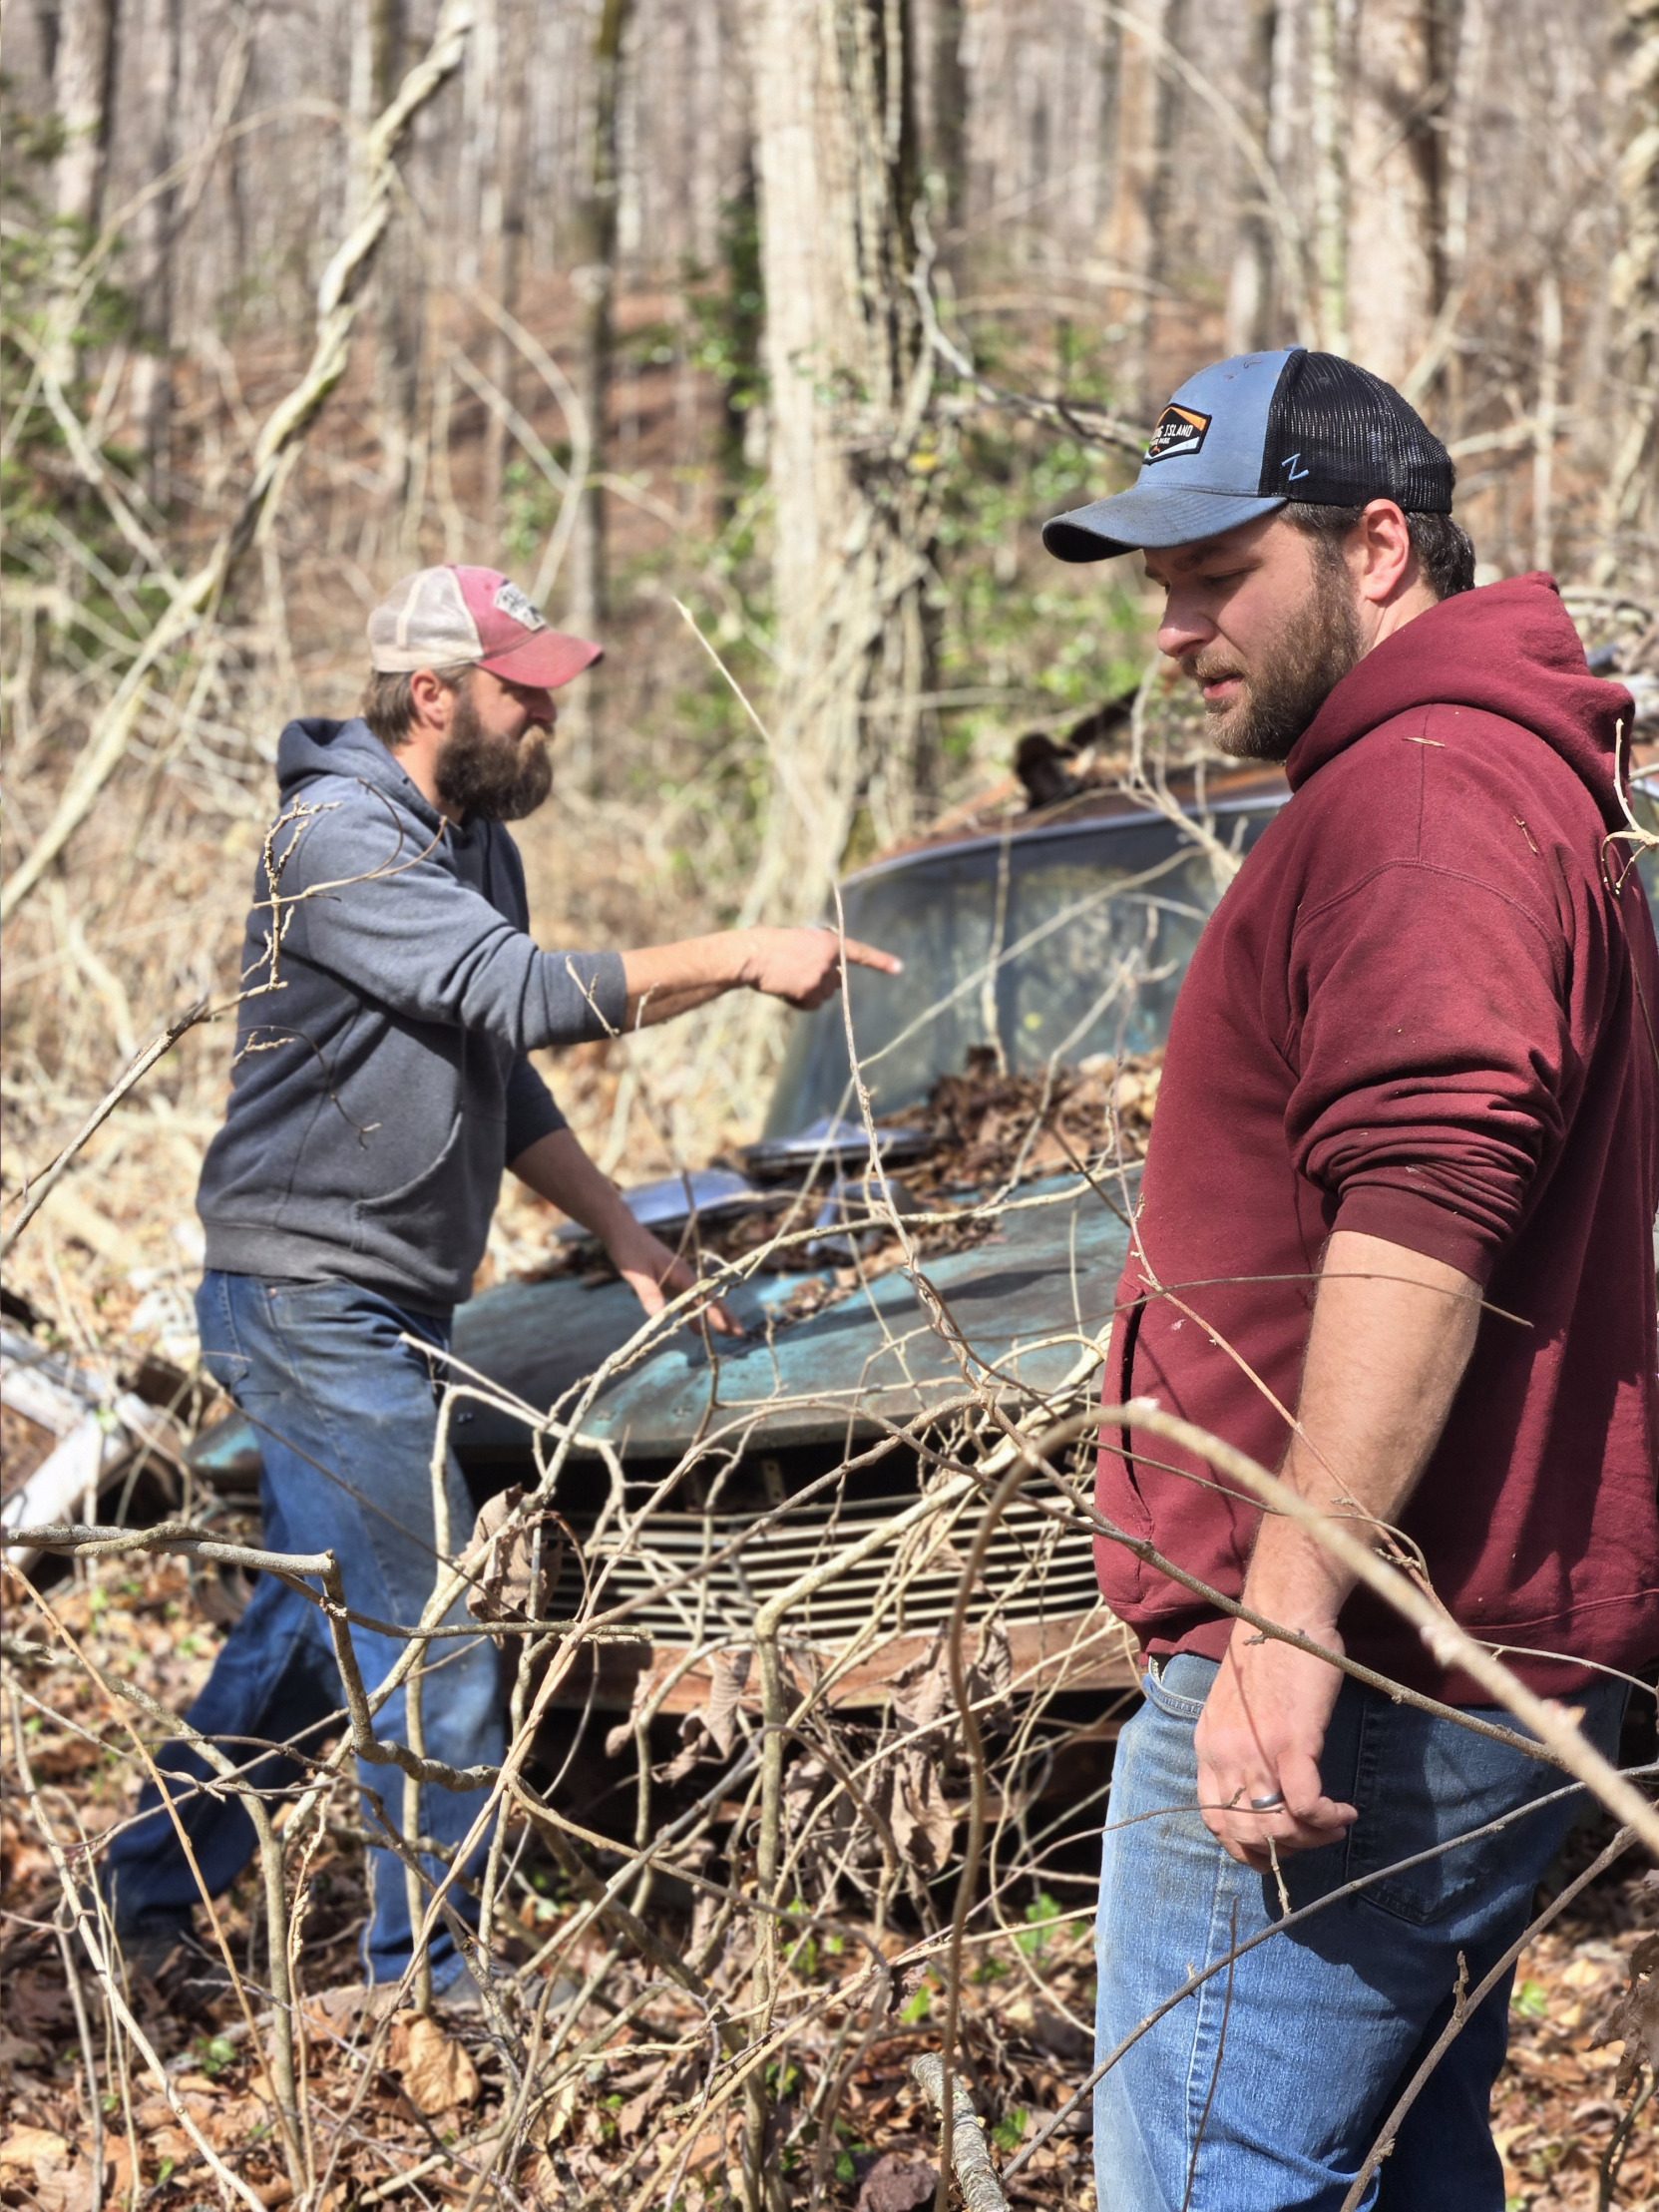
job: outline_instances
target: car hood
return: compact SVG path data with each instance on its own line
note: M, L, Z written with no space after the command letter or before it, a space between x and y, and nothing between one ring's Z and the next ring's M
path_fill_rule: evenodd
M895 1269L801 1320L786 1317L786 1303L817 1270L757 1275L726 1294L750 1335L740 1344L717 1338L712 1358L700 1339L682 1328L655 1336L605 1384L579 1424L583 1438L640 1458L674 1458L696 1437L740 1430L753 1445L821 1442L867 1432L938 1408L964 1388L962 1362L932 1324L908 1275ZM991 1236L971 1248L924 1261L925 1275L970 1352L969 1371L977 1380L990 1373L1022 1391L1053 1391L1100 1356L1127 1244L1126 1215L1095 1190L1069 1179L1031 1185L1010 1203ZM559 1405L567 1418L581 1396L568 1394L639 1333L639 1308L625 1284L563 1279L493 1288L457 1311L454 1344L459 1361L540 1413ZM454 1432L457 1448L468 1457L517 1457L529 1446L529 1427L495 1407L466 1406Z

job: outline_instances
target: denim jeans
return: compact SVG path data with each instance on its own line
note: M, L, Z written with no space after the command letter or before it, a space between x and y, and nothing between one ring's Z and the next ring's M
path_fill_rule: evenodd
M1093 2102L1098 2212L1337 2212L1385 2117L1450 2017L1461 1957L1472 1988L1525 1928L1534 1890L1585 1800L1577 1791L1497 1832L1380 1881L1251 1950L1166 2013L1097 2083ZM1225 1855L1198 1815L1194 1729L1217 1666L1183 1653L1146 1676L1144 1705L1125 1726L1116 1752L1098 1912L1097 2063L1184 1981L1284 1916L1275 1883ZM1292 1910L1561 1788L1560 1770L1346 1679L1321 1759L1327 1795L1357 1806L1359 1819L1344 1841L1282 1861ZM1487 2125L1490 2090L1504 2055L1510 1977L1505 1977L1462 2029L1421 2092L1364 2204L1397 2212L1504 2212L1502 2169ZM1626 1687L1608 1680L1572 1698L1585 1708L1584 1732L1610 1757L1616 1751Z
M264 1545L275 1551L335 1551L352 1609L399 1625L419 1619L438 1571L431 1462L436 1433L435 1363L400 1339L446 1348L448 1326L342 1281L287 1282L208 1272L197 1296L204 1362L258 1430L263 1460ZM342 1720L343 1694L327 1625L317 1605L264 1574L187 1718L242 1764L256 1743L303 1743L313 1753ZM498 1652L481 1636L431 1644L421 1703L427 1756L455 1767L501 1760L505 1740ZM106 1877L123 1932L189 1926L200 1891L153 1782L140 1801L146 1816L117 1836ZM236 1797L189 1794L175 1801L209 1895L223 1893L255 1852L253 1825ZM365 1955L371 1981L396 1981L410 1962L412 1936L403 1861L380 1845L369 1851L372 1908ZM421 1834L457 1846L474 1824L487 1793L421 1788ZM370 1694L402 1652L401 1641L355 1626L352 1640ZM451 1548L458 1551L471 1534L472 1506L453 1454L446 1470ZM360 1762L360 1779L401 1826L403 1778L399 1768ZM263 1793L294 1785L305 1769L275 1750L254 1761L249 1778ZM445 1987L463 1968L451 1934L440 1921L430 1949L435 1985ZM157 1760L162 1772L195 1782L208 1771L199 1754L175 1742ZM406 1696L401 1688L376 1716L376 1736L407 1741ZM464 1918L473 1913L458 1885L448 1895ZM367 1800L365 1826L383 1832ZM442 1863L429 1855L426 1870L441 1879ZM469 1619L461 1599L447 1618Z

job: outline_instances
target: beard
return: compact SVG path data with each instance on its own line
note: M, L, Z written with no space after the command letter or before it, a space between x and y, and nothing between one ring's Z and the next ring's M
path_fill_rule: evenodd
M1335 686L1362 659L1362 640L1347 567L1316 541L1311 584L1306 598L1292 611L1281 632L1242 666L1234 649L1219 647L1181 658L1182 672L1200 682L1214 675L1237 674L1242 680L1242 696L1207 708L1210 740L1228 757L1276 763L1284 762Z
M450 729L438 754L434 769L437 791L446 804L462 816L476 815L492 821L517 821L534 812L550 794L553 773L546 731L534 724L517 740L486 731L469 690L464 685L458 692Z

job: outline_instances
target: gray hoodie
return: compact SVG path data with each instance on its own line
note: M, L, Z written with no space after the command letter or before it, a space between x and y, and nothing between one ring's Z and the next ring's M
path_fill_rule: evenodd
M282 731L277 767L281 809L258 866L243 958L243 989L271 986L241 1004L229 1111L206 1158L198 1199L210 1269L275 1278L351 1280L421 1312L443 1313L470 1294L507 1162L565 1120L526 1054L616 1034L623 1022L625 988L620 955L541 951L530 936L522 861L507 829L487 820L448 825L362 720L301 719ZM275 870L281 928L272 965L270 871Z

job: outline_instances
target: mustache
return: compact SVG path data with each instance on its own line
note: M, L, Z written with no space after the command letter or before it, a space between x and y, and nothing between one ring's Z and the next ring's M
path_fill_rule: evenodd
M1247 672L1236 660L1219 657L1204 653L1182 656L1178 663L1181 671L1188 679L1200 682L1226 676L1245 678Z

